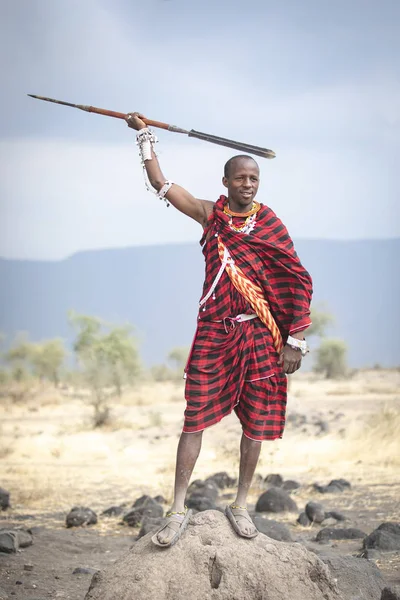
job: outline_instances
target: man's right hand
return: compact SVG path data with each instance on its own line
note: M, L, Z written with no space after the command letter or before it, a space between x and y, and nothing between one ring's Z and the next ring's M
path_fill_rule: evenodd
M134 113L128 113L125 117L125 119L129 127L138 131L147 127L146 123L142 120L145 118L143 114L136 112L132 112Z

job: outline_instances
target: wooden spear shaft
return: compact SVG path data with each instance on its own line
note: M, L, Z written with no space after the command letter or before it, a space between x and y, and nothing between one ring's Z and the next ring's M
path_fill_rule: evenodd
M173 132L185 134L189 136L216 144L257 155L266 158L273 158L277 155L272 150L228 139L205 133L199 132L195 130L188 130L162 122L143 118L142 120L149 126L162 129ZM75 108L88 112L92 112L98 114L115 118L125 119L128 114L109 110L87 105L80 105L31 94L28 94L30 97L41 100Z

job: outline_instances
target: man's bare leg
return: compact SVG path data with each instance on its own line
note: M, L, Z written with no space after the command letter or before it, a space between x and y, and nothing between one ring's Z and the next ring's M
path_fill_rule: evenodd
M262 442L251 440L242 434L240 449L240 462L239 481L237 495L233 505L243 507L247 507L247 496L259 458ZM232 509L234 516L239 528L244 534L249 535L255 532L256 528L244 518L240 516L246 514L248 510Z
M196 433L182 433L178 444L176 466L175 476L174 499L170 512L183 512L185 509L185 498L191 475L200 452L202 440L202 432ZM157 537L160 543L167 544L176 533L171 527L167 527L159 533Z

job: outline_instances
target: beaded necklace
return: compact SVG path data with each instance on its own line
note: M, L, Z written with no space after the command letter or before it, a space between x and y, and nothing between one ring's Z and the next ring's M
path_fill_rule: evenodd
M256 215L260 209L260 205L258 202L254 201L251 208L248 212L244 213L237 213L232 211L229 207L228 202L224 205L223 211L230 217L229 223L229 227L235 232L250 233L253 229L255 225ZM233 223L233 217L245 218L244 223L240 226L235 226Z

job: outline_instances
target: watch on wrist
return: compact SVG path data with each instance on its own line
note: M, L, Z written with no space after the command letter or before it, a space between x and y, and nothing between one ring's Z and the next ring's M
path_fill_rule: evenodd
M303 357L307 354L309 350L308 347L307 343L305 339L301 340L299 340L289 335L287 339L287 345L296 350L300 351Z

